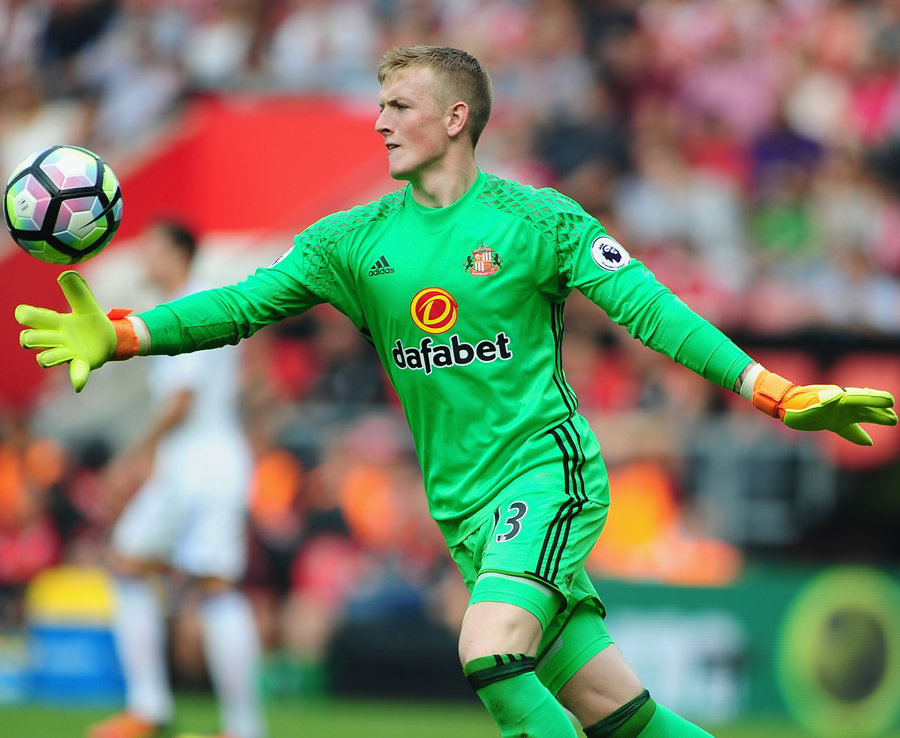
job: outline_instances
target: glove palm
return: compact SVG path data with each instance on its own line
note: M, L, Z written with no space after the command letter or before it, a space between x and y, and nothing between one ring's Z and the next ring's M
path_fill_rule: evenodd
M20 343L24 348L42 349L36 356L37 363L45 368L69 362L70 381L77 393L86 385L90 371L97 369L113 357L117 343L116 331L111 321L103 312L82 276L76 271L66 271L59 276L58 282L71 308L72 313L59 313L53 310L25 305L20 305L16 308L15 315L17 321L28 328L20 333Z

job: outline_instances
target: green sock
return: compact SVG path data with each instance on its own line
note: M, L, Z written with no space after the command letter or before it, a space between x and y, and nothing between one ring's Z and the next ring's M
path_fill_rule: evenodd
M575 729L567 713L537 677L534 670L535 659L520 653L477 658L467 663L464 669L465 676L500 728L502 738L576 738Z
M638 734L639 738L714 738L709 733L668 710L660 705L656 705L656 710L644 729Z
M713 738L710 734L654 702L649 696L649 692L645 689L642 694L627 703L607 717L584 730L586 738Z

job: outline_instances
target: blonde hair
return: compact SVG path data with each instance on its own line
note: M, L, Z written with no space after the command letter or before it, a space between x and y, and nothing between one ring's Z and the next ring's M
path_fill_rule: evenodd
M447 105L457 101L464 101L469 107L469 132L474 146L478 141L490 117L493 99L492 85L488 73L480 62L472 55L462 50L443 46L414 45L390 49L383 55L378 71L378 80L382 85L393 73L410 68L423 67L433 70L440 83L436 92L442 105Z

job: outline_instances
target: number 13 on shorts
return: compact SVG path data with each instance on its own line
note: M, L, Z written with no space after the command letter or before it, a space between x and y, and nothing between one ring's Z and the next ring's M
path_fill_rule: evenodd
M500 543L514 539L521 532L522 526L522 521L528 511L528 507L526 503L522 501L516 501L509 504L505 509L499 508L494 512L494 532L496 542Z

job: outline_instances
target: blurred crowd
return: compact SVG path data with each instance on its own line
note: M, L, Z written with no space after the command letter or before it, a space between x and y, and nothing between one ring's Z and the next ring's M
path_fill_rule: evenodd
M896 335L900 329L900 135L900 8L890 0L651 0L645 2L553 0L7 0L0 8L0 161L5 172L47 139L76 140L107 154L140 147L189 97L202 91L327 92L375 100L374 73L380 52L396 44L431 42L463 46L484 60L494 79L498 106L481 154L482 166L528 182L554 185L584 203L624 243L644 257L665 280L722 325L740 324L761 331L783 331L812 325Z
M478 151L483 168L530 184L553 186L578 200L685 301L732 335L793 349L772 369L801 372L796 381L827 381L837 348L864 344L894 362L900 337L900 3L890 0L74 0L6 0L0 6L0 166L5 172L49 140L76 142L115 157L138 156L195 95L236 91L264 94L335 93L374 104L379 53L394 45L423 42L462 46L483 60L495 81L495 114ZM337 612L457 621L466 598L427 514L414 452L393 395L373 354L347 322L324 308L247 342L247 422L256 444L258 464L251 509L254 526L250 579L268 644L319 659ZM720 583L735 577L752 536L723 533L720 510L697 490L727 487L728 471L710 477L701 430L716 427L716 442L747 450L768 433L784 465L802 466L806 445L755 416L735 431L730 398L640 347L576 296L568 312L567 373L607 452L617 510L591 564L597 575L634 576L678 583ZM103 476L110 439L84 439L70 447L29 431L29 418L10 418L0 433L0 586L15 589L43 568L61 560L97 562L111 521L133 482ZM823 483L818 509L785 495L766 523L771 536L775 514L821 520L831 487ZM897 362L870 375L897 392ZM878 464L896 464L898 447L888 445ZM768 543L796 542L788 531Z

